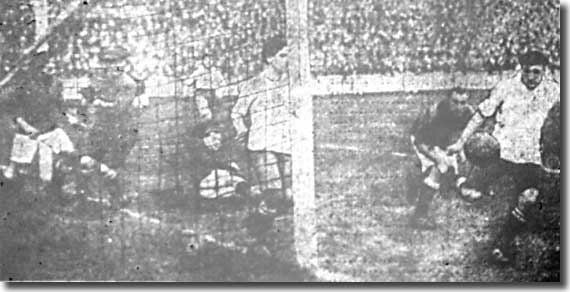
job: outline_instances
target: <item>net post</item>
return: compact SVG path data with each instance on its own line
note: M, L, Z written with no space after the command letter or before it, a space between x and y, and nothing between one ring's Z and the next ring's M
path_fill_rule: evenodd
M307 89L310 78L309 45L308 32L308 0L285 0L287 25L287 41L290 48L289 61L289 75L291 103L294 119L292 123L292 173L293 183L292 188L294 200L294 225L295 247L297 261L301 267L311 270L317 270L316 206L315 202L314 179L313 125L312 97Z

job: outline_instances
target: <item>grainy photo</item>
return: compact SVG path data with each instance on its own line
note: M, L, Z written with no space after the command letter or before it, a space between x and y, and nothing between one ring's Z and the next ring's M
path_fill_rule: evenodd
M0 254L0 280L6 282L51 281L168 282L438 282L503 283L560 282L561 252L560 4L557 0L535 1L513 0L212 0L6 0L0 2Z

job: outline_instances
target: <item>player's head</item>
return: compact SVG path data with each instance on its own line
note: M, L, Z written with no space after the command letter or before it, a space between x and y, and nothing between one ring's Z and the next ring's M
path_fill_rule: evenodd
M448 117L450 119L459 119L464 116L465 111L467 111L469 107L468 100L469 97L467 92L464 88L456 87L449 92L448 97L439 104L438 109L438 113L442 116Z
M209 148L216 151L220 149L222 145L222 134L220 130L218 129L212 129L208 131L203 139L204 146L205 145Z
M201 139L203 143L211 149L218 150L221 146L223 142L222 140L223 138L221 125L219 123L208 121L209 122L204 122L197 125L193 131L195 136Z
M519 63L522 69L522 75L521 80L524 85L530 90L532 90L538 86L542 82L544 75L546 66L549 62L548 57L539 51L532 50L528 52L519 56Z
M449 93L449 101L450 99L452 105L457 106L463 106L467 105L467 103L469 96L467 90L463 88L459 87L454 87Z
M262 61L270 66L278 72L283 73L287 69L288 53L288 49L286 39L282 36L275 36L266 40L263 45L262 50Z

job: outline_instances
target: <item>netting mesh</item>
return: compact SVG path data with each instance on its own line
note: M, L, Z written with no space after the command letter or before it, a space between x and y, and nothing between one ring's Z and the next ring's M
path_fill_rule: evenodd
M286 51L263 52L263 44L279 36L286 42L285 1L158 1L90 1L86 13L77 14L49 40L49 68L62 79L64 123L59 124L72 139L80 160L88 157L103 165L95 171L79 164L70 172L56 174L55 181L62 191L54 197L46 190L54 184L41 183L33 173L21 174L9 190L19 199L4 206L15 208L40 200L45 208L32 218L16 217L20 222L3 226L23 236L10 241L2 251L5 256L27 237L32 236L34 240L29 249L35 252L29 257L16 256L3 265L3 279L165 280L270 280L272 271L279 270L278 280L282 280L284 271L294 279L303 278L294 262L292 210L287 208L274 218L274 228L266 228L251 215L273 212L282 207L282 200L291 192L291 103L288 74L272 74L261 56L287 63ZM130 53L126 67L116 68L105 61L101 52L119 44ZM48 3L52 19L70 4L63 0ZM39 228L33 236L26 232L17 232L19 224ZM137 108L122 99L134 95ZM107 167L119 173L115 179L108 176ZM245 127L236 133L236 121Z

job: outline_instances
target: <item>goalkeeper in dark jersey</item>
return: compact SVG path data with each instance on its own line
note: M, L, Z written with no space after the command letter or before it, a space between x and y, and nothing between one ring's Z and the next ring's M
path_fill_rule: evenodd
M468 96L464 89L453 88L448 97L423 111L414 123L411 133L411 141L421 166L421 181L409 181L409 191L408 198L414 201L416 208L410 220L410 225L415 228L432 229L436 227L434 218L428 216L429 208L434 197L442 188L442 181L444 177L456 177L459 170L458 164L459 154L447 155L445 149L462 130L470 119L474 112L472 108L467 102Z

